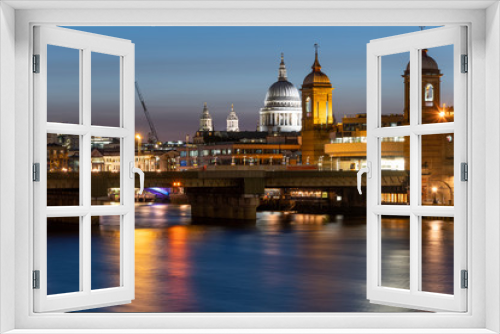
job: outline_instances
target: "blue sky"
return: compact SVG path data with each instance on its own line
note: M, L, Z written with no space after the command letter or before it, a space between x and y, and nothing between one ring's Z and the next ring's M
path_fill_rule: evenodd
M334 87L333 100L334 113L337 120L345 114L365 113L366 107L366 45L370 40L420 30L420 27L70 27L75 29L132 40L136 48L136 76L150 112L162 141L184 139L186 134L193 135L197 129L204 102L207 102L216 130L224 130L232 102L240 119L240 130L256 130L259 110L262 106L268 87L277 80L280 53L284 51L289 80L299 89L314 60L314 43L320 44L319 59L324 71L329 77ZM49 69L49 120L64 120L77 109L78 85L78 52L51 46L48 59ZM117 125L118 61L111 56L95 54L93 58L92 78L93 124L106 125ZM403 82L401 76L409 57L402 55L383 63L383 84L384 112L393 113L402 113L403 103ZM429 55L436 59L443 73L442 102L452 105L451 46L429 50ZM140 103L136 98L136 130L145 136L149 130Z

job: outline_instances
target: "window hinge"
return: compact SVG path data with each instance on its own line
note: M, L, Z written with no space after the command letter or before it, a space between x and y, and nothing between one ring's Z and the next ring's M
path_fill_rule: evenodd
M33 286L32 284L33 289L40 289L40 271L38 270L34 270L33 273Z
M466 270L462 270L461 273L461 288L463 289L467 289L468 287L468 271Z
M468 73L468 55L462 54L461 57L461 73Z
M40 181L40 163L34 163L33 166L33 181L38 182Z
M40 73L40 55L36 54L34 54L33 57L33 73Z
M466 163L461 163L461 181L468 181L468 164Z

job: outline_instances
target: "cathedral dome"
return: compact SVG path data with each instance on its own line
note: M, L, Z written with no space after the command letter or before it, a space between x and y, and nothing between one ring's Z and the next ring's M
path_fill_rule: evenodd
M301 124L302 106L301 96L298 89L291 83L287 79L287 75L283 53L279 69L278 81L272 84L269 88L266 95L264 103L264 107L260 109L260 116L259 127L260 131L281 131L285 132L301 130Z
M437 75L441 74L437 63L433 58L428 55L428 50L423 48L422 53L422 74L433 75L433 74ZM410 72L410 62L408 62L405 72L405 75L408 75Z
M306 76L303 82L303 88L320 87L331 88L332 86L330 81L327 75L321 71L321 66L318 60L318 53L316 48L315 61L311 67L313 71Z
M278 81L271 85L267 92L265 101L268 102L291 101L301 101L299 92L297 88L291 83L287 81Z

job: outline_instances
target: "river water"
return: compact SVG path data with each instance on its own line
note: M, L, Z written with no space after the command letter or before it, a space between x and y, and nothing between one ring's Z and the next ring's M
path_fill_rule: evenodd
M157 204L136 203L136 263L135 300L130 304L91 310L99 312L407 312L411 310L372 304L366 299L366 226L364 218L275 212L260 212L255 224L197 225L192 223L189 205ZM453 283L453 222L433 218L422 226L425 285L426 291L451 293ZM65 230L50 228L48 235L48 289L50 294L78 291L78 230ZM101 225L92 228L92 289L119 286L119 217L101 217ZM386 218L382 227L382 256L385 264L382 269L382 281L385 286L409 287L409 222L403 218Z

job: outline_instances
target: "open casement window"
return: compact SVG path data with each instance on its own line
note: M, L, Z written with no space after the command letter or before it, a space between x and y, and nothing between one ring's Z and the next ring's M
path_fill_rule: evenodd
M34 312L61 312L127 303L134 299L134 134L134 45L130 41L60 28L39 26L34 28L33 80L34 84L34 227ZM105 285L93 280L92 235L91 224L97 220L111 217L119 228L120 243L115 254L117 277L113 285ZM107 190L102 184L102 179L95 179L99 167L97 144L107 139L115 145L115 169L104 174L115 180L120 196L117 205L102 205L98 198L107 194L96 194ZM90 93L96 91L94 86L103 87L93 75L99 71L107 71L114 63L116 68L114 104L105 104L104 108L98 108L100 101L94 101ZM66 247L55 250L51 248L49 234L53 227L59 232L69 228L78 231L78 236L68 242ZM75 256L80 266L73 267L69 263L63 272L52 270L50 264L58 261L57 252L68 252ZM64 106L75 106L58 110L58 98L67 100ZM102 115L115 106L114 119ZM74 71L60 70L65 63L72 63ZM109 56L110 61L97 66L92 63ZM53 284L52 278L64 280L64 284Z
M367 46L367 206L367 298L373 303L425 310L463 312L467 310L467 289L463 286L467 268L467 193L467 183L461 172L466 172L467 154L466 95L466 28L455 26L438 28L371 41ZM404 72L391 76L404 88L405 104L403 120L398 123L386 121L393 115L386 100L399 93L386 80L391 71L387 70L396 59L402 59L408 66ZM397 143L404 153L404 168L396 177L387 160ZM387 194L398 192L405 204L388 205ZM437 63L431 55L446 55L448 49L448 70L443 70L443 56ZM401 186L396 189L388 190L387 179L400 179ZM399 229L408 235L398 243L391 238ZM440 263L451 262L447 271ZM443 246L448 240L452 240L451 246ZM445 83L449 89L445 96ZM446 96L448 104L443 102Z

